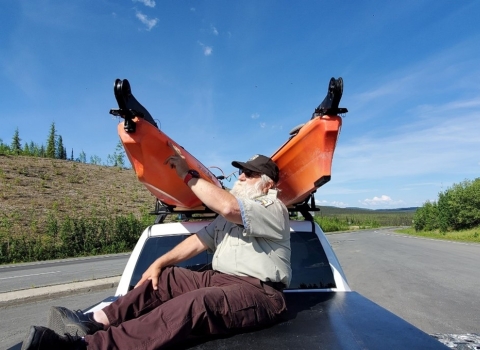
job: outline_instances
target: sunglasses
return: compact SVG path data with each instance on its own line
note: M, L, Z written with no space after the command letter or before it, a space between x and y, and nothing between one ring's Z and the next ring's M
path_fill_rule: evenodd
M239 169L239 175L243 174L241 173L245 174L245 177L250 178L260 177L261 175L260 173L252 171L248 169Z

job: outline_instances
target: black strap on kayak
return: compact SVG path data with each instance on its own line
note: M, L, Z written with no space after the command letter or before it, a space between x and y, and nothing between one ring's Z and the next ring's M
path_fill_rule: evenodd
M131 91L131 87L129 81L126 79L122 80L120 79L116 79L114 85L114 94L120 109L111 109L110 114L124 118L124 130L128 133L132 133L136 131L136 125L132 118L138 117L142 118L154 126L158 128L158 126L148 111L136 100Z

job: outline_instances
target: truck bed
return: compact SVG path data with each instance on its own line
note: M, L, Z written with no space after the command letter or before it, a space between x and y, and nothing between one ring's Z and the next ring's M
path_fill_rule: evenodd
M263 350L272 349L407 349L449 349L445 345L392 313L381 307L356 292L294 292L285 294L287 300L288 310L287 320L272 327L257 331L239 334L226 338L219 338L202 342L202 340L193 341L185 348L199 350L224 349L259 349Z

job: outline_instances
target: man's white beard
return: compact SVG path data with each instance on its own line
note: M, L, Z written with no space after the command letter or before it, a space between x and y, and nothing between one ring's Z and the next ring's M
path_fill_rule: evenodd
M248 184L244 181L237 180L234 185L230 192L232 194L236 197L243 199L253 199L255 198L263 195L263 192L261 188L262 183L260 181L256 183L253 185Z

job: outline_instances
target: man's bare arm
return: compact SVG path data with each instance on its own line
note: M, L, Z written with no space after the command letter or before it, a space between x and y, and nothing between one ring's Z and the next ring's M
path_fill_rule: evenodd
M239 203L235 197L225 190L218 187L203 179L194 178L190 180L188 185L195 194L208 208L222 216L229 221L238 224L243 224Z
M209 208L231 222L238 224L243 224L242 220L240 207L236 198L228 192L214 185L203 179L192 178L188 184L197 197ZM178 176L182 179L184 179L188 172L189 168L187 163L180 150L174 145L170 143L170 145L175 154L166 159L165 164L168 164L176 170Z

